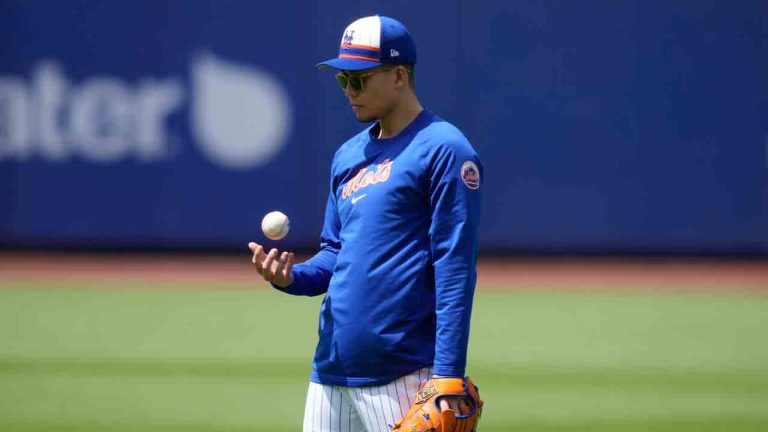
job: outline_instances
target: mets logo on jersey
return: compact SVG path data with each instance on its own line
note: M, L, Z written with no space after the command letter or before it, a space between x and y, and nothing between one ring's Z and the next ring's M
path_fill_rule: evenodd
M385 160L377 166L376 170L369 169L370 167L363 168L351 179L347 182L342 191L342 199L346 199L347 197L361 189L371 185L383 182L389 179L391 172L391 167L393 162L389 160Z
M465 185L469 188L475 190L479 188L480 184L480 172L476 164L472 161L467 161L462 164L461 170L461 177Z

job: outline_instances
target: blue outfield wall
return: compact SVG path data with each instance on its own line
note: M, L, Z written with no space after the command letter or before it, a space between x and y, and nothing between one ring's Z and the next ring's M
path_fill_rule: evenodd
M174 1L0 1L0 245L69 245L109 247L241 247L250 239L261 239L259 220L268 210L281 209L291 217L293 231L280 245L305 249L317 245L333 150L360 129L330 72L316 72L313 64L335 55L343 27L358 16L379 13L399 17L410 29L418 45L417 88L425 106L462 128L485 162L482 249L495 251L768 253L768 8L763 0L717 1L501 1L466 2Z

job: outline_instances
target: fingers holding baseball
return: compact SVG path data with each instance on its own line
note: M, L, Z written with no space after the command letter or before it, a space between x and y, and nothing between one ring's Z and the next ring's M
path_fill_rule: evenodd
M279 260L276 261L274 265L274 277L272 282L281 287L286 287L292 284L293 280L292 271L294 253L283 252L280 256Z
M277 260L275 260L272 266L272 271L275 277L283 277L285 268L287 264L289 253L286 251L282 252Z
M267 254L262 245L251 241L248 245L253 254L252 258L252 262L257 271L265 280L283 288L288 286L293 282L292 269L294 254L286 252L280 254L278 250L273 248Z
M255 266L257 270L260 274L262 273L261 268L261 263L263 263L265 257L264 252L263 246L259 244L254 242L249 242L248 246L252 253L252 262Z
M266 257L262 264L262 274L265 279L269 281L273 280L275 275L274 272L274 267L275 261L279 254L278 249L272 248L266 256Z
M290 286L293 282L292 268L293 264L294 254L287 252L283 252L278 258L275 252L275 259L268 263L264 264L266 274L265 279L282 288ZM270 250L270 255L273 253ZM266 259L269 260L269 255Z

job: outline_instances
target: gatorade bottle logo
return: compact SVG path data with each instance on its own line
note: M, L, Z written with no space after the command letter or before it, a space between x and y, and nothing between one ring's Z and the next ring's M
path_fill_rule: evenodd
M180 152L179 139L183 134L172 126L170 119L179 115L187 104L191 104L189 123L193 144L213 164L226 170L242 170L264 165L274 158L285 145L292 126L292 109L289 96L277 78L259 68L225 60L208 53L201 53L194 57L190 69L190 82L187 86L181 77L144 77L134 81L118 76L98 74L76 81L68 77L61 62L46 58L33 65L30 77L0 75L0 160L42 160L53 163L64 163L76 159L98 164L109 164L132 160L149 163L172 159Z
M213 162L222 167L235 170L254 167L265 164L275 156L284 146L291 127L291 109L288 96L280 83L268 73L255 67L221 60L208 53L202 53L195 58L192 65L192 85L193 95L191 124L200 150Z

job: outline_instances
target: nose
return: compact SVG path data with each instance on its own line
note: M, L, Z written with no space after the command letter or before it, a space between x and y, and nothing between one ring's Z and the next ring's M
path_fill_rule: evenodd
M347 84L346 89L345 87L344 92L345 96L351 99L359 94L360 93L351 86L352 85Z

